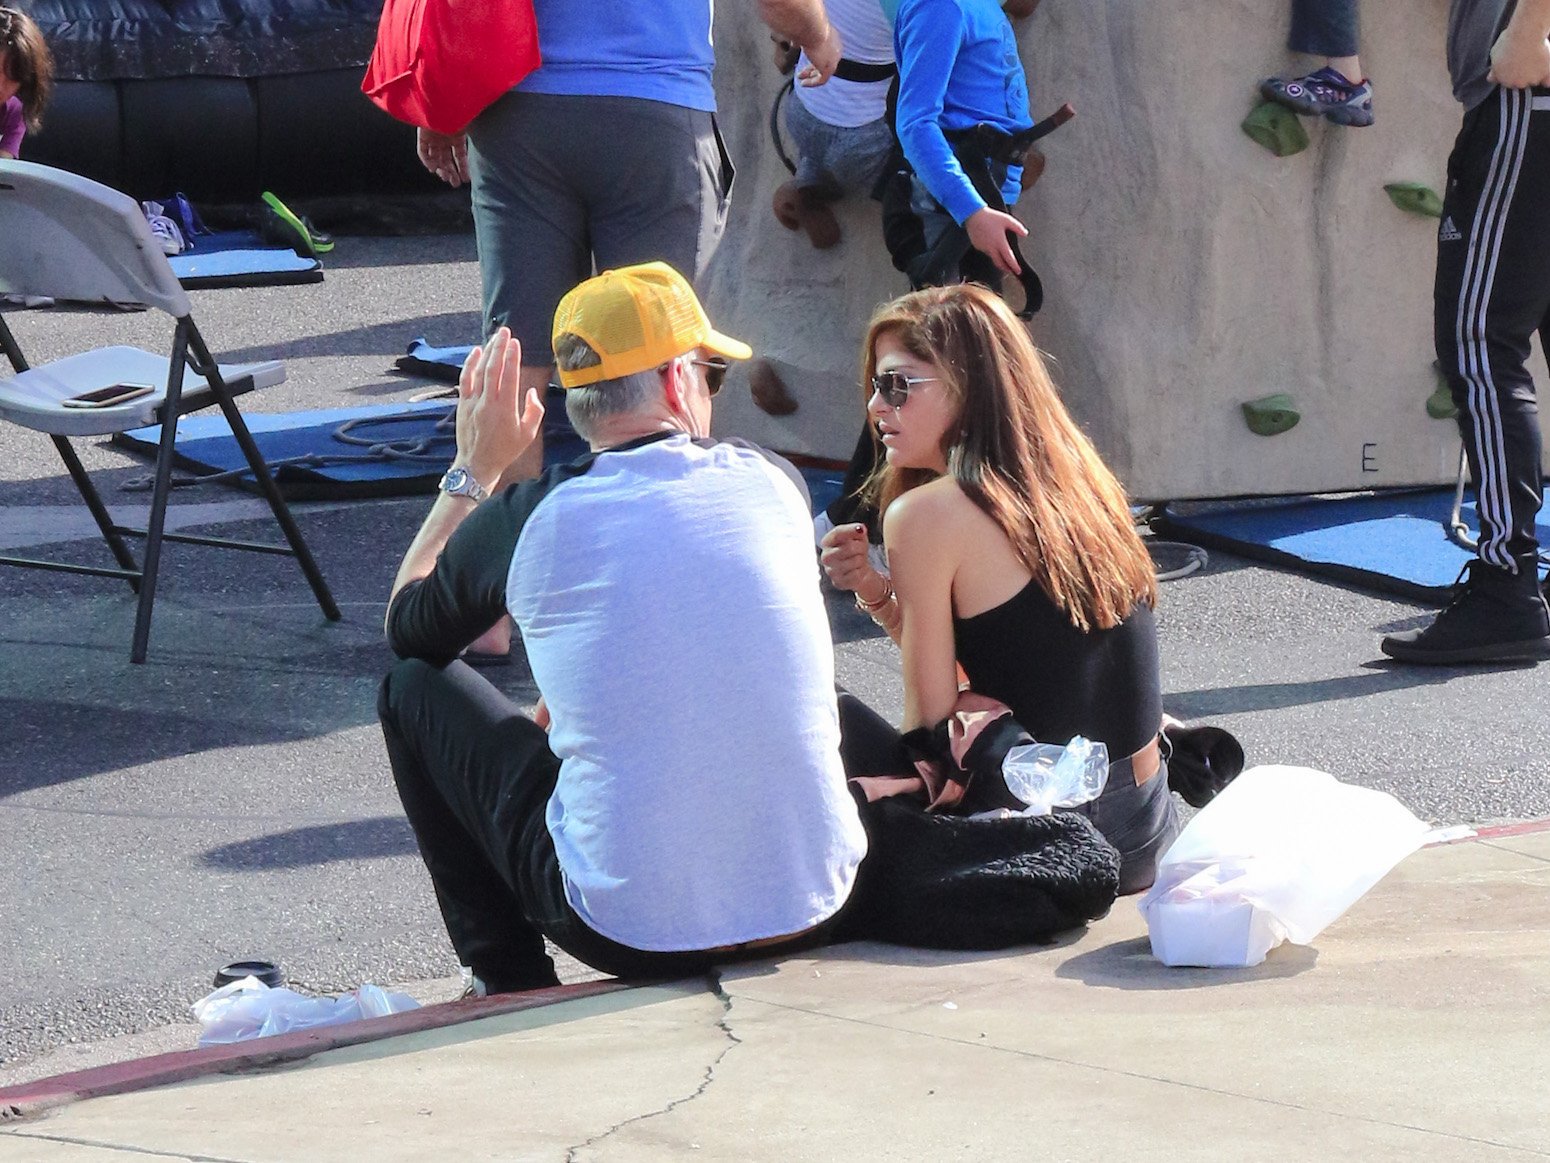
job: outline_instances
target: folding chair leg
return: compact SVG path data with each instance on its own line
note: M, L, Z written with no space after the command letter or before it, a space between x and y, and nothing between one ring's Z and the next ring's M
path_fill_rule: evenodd
M55 435L51 437L70 475L121 569L139 572L139 565L118 533L115 524L70 443L63 437ZM133 591L138 592L141 586L138 577L127 579Z
M177 423L187 349L186 330L180 323L176 333L169 365L167 393L161 415L161 430L147 530L140 591L132 642L130 663L143 663L146 657L163 537L166 509L170 492Z
M186 324L198 371L205 376L250 468L305 576L325 617L331 621L340 621L342 615L318 566L247 427L200 334L190 321Z

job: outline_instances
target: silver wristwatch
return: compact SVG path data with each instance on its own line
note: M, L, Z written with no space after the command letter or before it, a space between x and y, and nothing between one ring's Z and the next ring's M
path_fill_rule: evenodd
M467 497L479 503L487 499L489 494L479 483L466 468L454 467L448 470L442 478L439 485L441 491L450 495Z

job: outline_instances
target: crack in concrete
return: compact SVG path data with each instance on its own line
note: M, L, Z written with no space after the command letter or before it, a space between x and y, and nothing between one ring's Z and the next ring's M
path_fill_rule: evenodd
M935 1033L763 999L755 999L759 1005L894 1033L980 1049L1046 1063L1092 1070L1101 1074L1109 1074L1297 1111L1418 1133L1464 1143L1490 1146L1539 1158L1550 1158L1550 1152L1537 1147L1488 1139L1473 1135L1376 1117L1356 1114L1227 1089L1160 1075L1117 1068L1076 1059ZM730 997L721 993L730 1007Z
M188 1163L250 1163L248 1161L222 1157L164 1151L90 1139L17 1130L5 1132L11 1137L53 1142L58 1144L84 1146L101 1150L147 1157L182 1160Z
M1492 840L1488 839L1477 841L1488 848L1532 861L1550 864L1550 858L1536 854L1523 852Z
M716 1070L727 1056L742 1040L730 1026L729 1020L733 998L722 987L720 969L711 969L706 976L707 989L722 1003L722 1012L714 1024L726 1037L727 1043L713 1061L708 1064L696 1089L688 1095L675 1099L658 1109L631 1116L567 1150L566 1163L580 1163L581 1153L596 1146L626 1127L665 1115L705 1094L714 1080Z

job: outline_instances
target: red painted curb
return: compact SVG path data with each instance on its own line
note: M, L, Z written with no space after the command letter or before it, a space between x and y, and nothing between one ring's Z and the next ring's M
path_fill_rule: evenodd
M1550 830L1550 818L1526 821L1509 824L1483 827L1476 830L1475 839L1494 839L1535 833Z
M616 981L584 982L521 993L440 1003L398 1014L341 1025L300 1031L225 1045L169 1053L53 1076L0 1090L0 1124L32 1118L54 1108L81 1100L166 1085L217 1074L236 1073L305 1059L326 1051L632 988Z

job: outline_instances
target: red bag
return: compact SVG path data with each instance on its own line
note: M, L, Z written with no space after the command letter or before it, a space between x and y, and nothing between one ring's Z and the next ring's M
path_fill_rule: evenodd
M532 0L385 0L373 53L362 83L362 93L391 116L415 126L451 135L461 134L478 114L541 64Z

